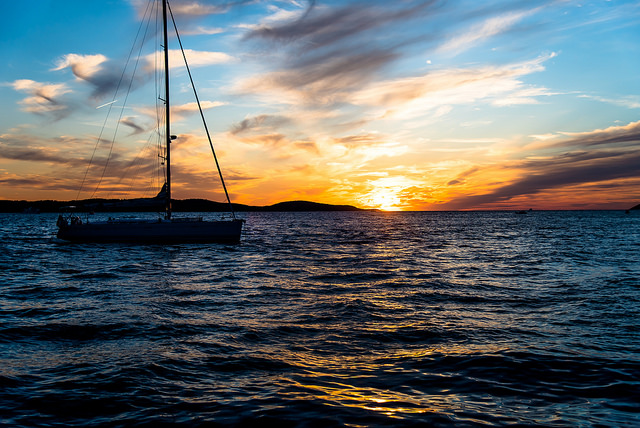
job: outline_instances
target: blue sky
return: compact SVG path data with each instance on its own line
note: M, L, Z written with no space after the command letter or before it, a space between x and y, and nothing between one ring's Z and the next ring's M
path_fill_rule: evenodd
M391 209L626 208L640 202L640 4L630 1L259 1L176 1L171 1L231 192L235 202L261 205L296 199ZM100 197L149 196L159 184L134 175L131 169L146 172L153 166L140 166L139 156L152 150L143 132L150 128L155 95L147 96L146 90L155 87L149 73L134 85L129 107L123 107L119 96L114 104L124 135L117 140L108 169L87 169L88 158L106 159L104 144L94 152L107 107L97 108L113 100L113 83L127 57L147 6L147 0L8 2L0 40L4 61L0 79L0 165L1 199L74 199L83 178L91 185L101 181ZM172 67L175 117L175 197L222 200L204 135L199 131L184 71ZM147 51L136 51L142 68L155 48L150 42Z

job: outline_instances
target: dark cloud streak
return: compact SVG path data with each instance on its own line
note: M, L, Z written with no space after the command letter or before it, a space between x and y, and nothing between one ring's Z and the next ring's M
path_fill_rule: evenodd
M413 4L406 8L397 10L390 10L387 2L379 3L385 6L374 5L370 2L346 6L331 10L315 8L315 2L311 2L305 12L299 19L277 26L263 26L247 34L244 38L249 39L255 38L277 42L283 44L300 43L300 48L304 53L337 44L350 44L354 38L384 26L403 22L435 3L431 1Z
M575 151L556 154L540 159L525 160L514 165L501 167L503 169L511 169L519 171L521 178L509 184L502 186L487 194L464 196L440 205L446 209L461 209L478 208L488 204L507 201L515 197L525 195L533 195L547 190L582 184L597 184L618 179L640 179L640 122L633 122L625 126L618 126L575 135L568 139L547 146L548 151L564 147L573 147ZM478 166L464 172L447 184L452 185L458 184L465 178L478 171Z
M442 205L446 209L460 209L479 208L487 204L507 201L515 197L523 195L533 195L543 191L584 183L594 183L626 178L640 178L640 152L619 151L612 152L583 153L564 155L550 160L540 161L530 161L518 167L524 171L523 177L510 184L500 187L489 194L467 196L455 199Z
M455 179L448 182L446 185L451 186L463 183L466 181L465 179L470 176L476 172L480 170L480 168L478 167L473 167L459 174Z
M260 115L247 118L237 124L232 126L231 131L232 136L244 133L253 132L258 130L262 131L266 129L276 129L289 123L291 120L283 116L269 115Z
M39 148L35 148L25 147L27 148L10 147L5 144L0 143L0 158L11 160L41 162L46 162L56 164L69 164L73 165L86 164L86 160L82 160L74 159L57 152L52 152Z
M629 124L628 126L593 132L579 135L557 144L557 146L564 147L578 146L582 147L603 146L603 145L614 146L629 143L633 143L637 144L640 139L640 121Z
M134 135L142 133L146 131L146 130L143 126L136 123L134 118L130 117L126 117L122 119L121 118L120 123L129 127L133 129L131 135Z
M284 49L287 53L276 67L280 69L269 76L271 83L277 87L305 91L307 103L331 105L343 101L341 94L347 89L352 90L373 81L380 72L401 57L401 49L407 41L401 30L408 19L418 19L437 2L431 1L394 3L375 1L347 5L336 8L316 7L314 2L310 2L306 10L298 19L272 26L263 26L246 34L245 40L274 44L276 49Z

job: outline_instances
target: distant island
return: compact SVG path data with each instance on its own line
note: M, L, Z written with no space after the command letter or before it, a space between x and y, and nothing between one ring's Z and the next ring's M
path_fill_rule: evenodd
M58 212L69 210L99 212L157 212L165 210L161 204L148 202L159 202L152 199L147 200L139 199L90 199L75 201L60 201L46 200L36 201L0 200L0 213L21 213ZM295 212L318 211L376 211L374 210L364 209L349 205L335 205L304 201L289 201L267 206L253 206L241 204L232 204L235 212ZM202 199L172 200L172 211L177 212L229 212L229 204Z

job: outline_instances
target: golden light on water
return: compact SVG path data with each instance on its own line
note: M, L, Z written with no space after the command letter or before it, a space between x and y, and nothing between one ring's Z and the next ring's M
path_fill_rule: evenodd
M314 391L308 399L317 400L321 400L332 406L343 406L364 409L384 414L390 417L401 418L405 415L410 414L432 413L439 411L432 407L424 400L418 400L414 397L409 395L394 391L367 387L363 388L340 383L333 383L326 385L306 385L298 383L296 386Z

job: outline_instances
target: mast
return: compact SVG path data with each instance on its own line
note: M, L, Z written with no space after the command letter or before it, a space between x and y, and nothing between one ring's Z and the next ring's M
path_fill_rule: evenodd
M165 92L165 117L166 159L165 157L166 167L166 218L170 220L171 218L171 165L170 160L171 142L170 119L170 106L169 83L169 65L167 12L167 0L162 0L163 8L163 33L164 55Z

